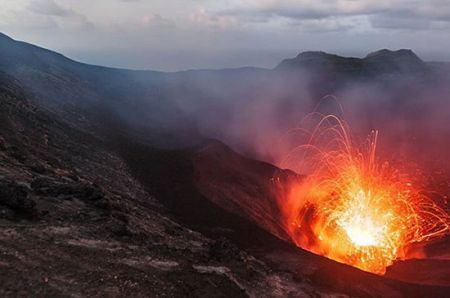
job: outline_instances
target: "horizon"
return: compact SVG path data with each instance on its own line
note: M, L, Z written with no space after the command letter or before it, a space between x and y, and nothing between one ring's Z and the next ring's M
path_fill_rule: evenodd
M424 61L450 61L450 43L442 43L450 35L450 3L440 0L418 2L412 5L407 1L392 3L381 1L357 1L335 0L326 3L303 1L217 1L173 0L163 1L115 0L110 1L100 0L93 4L87 1L47 0L21 0L13 1L1 0L0 31L14 38L51 49L75 60L97 65L140 70L178 71L192 69L216 69L248 66L272 68L283 59L307 50L320 50L344 56L360 57L375 49L413 49Z
M213 68L193 68L173 70L145 69L123 67L117 66L92 63L75 58L68 55L60 52L51 48L47 48L43 46L37 44L31 43L25 40L20 40L3 32L0 31L0 35L1 34L11 39L16 42L20 42L31 45L63 55L66 58L74 61L78 63L86 64L96 66L119 69L135 71L148 71L169 72L167 73L176 72L190 71L201 70L219 70L230 69L253 68L259 69L272 70L278 66L282 61L286 59L290 59L294 58L303 53L310 52L318 52L332 55L336 55L340 57L349 58L355 58L362 59L371 54L377 52L385 50L392 52L395 52L405 50L410 50L416 55L423 61L427 63L434 62L441 62L446 63L450 61L426 60L421 57L414 49L401 48L395 49L386 48L374 49L366 53L362 53L361 55L348 55L336 53L328 51L318 50L304 50L298 52L292 56L288 57L284 57L279 61L272 67L268 67L252 65L245 64L227 67L228 66Z

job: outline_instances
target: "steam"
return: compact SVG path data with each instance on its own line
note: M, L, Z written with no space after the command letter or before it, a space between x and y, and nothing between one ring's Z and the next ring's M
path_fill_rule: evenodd
M243 68L217 71L191 71L175 73L155 74L150 80L142 74L134 90L136 105L125 114L122 110L117 113L135 127L145 128L148 133L167 131L174 136L187 139L211 138L220 140L239 152L249 157L277 164L293 145L293 140L284 137L289 130L298 126L302 119L316 108L324 114L336 114L344 118L349 123L353 134L363 137L375 129L380 131L380 155L386 154L391 159L403 158L441 167L447 166L447 153L450 149L450 83L450 77L442 68L439 72L433 69L425 73L410 73L388 74L370 77L352 77L337 73L320 75L310 70L272 70Z
M181 111L187 111L202 136L219 139L238 151L251 157L274 163L278 162L291 144L282 137L291 129L298 126L299 122L319 104L318 110L325 114L338 114L345 118L356 135L365 136L374 128L380 131L380 149L387 152L397 158L407 155L415 155L411 157L436 161L436 157L445 158L450 147L448 118L450 120L450 89L444 81L434 81L424 82L422 77L391 77L383 81L349 82L343 89L332 91L338 101L323 98L326 92L320 94L307 73L296 73L294 77L277 73L267 73L261 76L247 76L240 80L225 82L219 87L208 81L196 81L193 86L196 93L202 94L203 99L193 108L192 102L180 100L176 104ZM343 114L339 106L342 105Z

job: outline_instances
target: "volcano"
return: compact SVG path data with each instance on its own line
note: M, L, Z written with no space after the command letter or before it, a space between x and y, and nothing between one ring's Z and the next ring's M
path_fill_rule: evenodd
M310 175L292 167L284 167L275 159L287 148L277 146L278 137L297 121L297 115L317 104L316 98L325 94L350 94L349 86L356 82L369 89L383 87L384 102L365 101L357 111L357 116L366 115L360 129L388 126L387 121L393 114L408 132L392 129L388 145L401 143L406 149L400 152L409 158L409 143L430 144L432 134L420 133L426 128L422 122L413 129L420 119L417 112L438 102L434 92L444 90L449 77L446 63L426 63L409 50L375 52L364 58L348 58L320 52L307 52L286 60L274 69L245 68L217 70L195 70L171 73L108 68L76 62L58 53L0 35L0 266L1 296L95 296L101 293L107 296L296 297L346 296L369 297L446 297L450 290L449 238L444 236L409 246L411 258L397 259L387 265L382 274L343 262L298 243L288 225L282 202L290 197L294 185L304 185ZM432 182L445 191L448 178L442 169ZM314 235L313 227L303 227L296 235ZM361 245L372 244L375 238L357 238ZM445 151L444 132L440 136L440 149ZM415 100L403 100L411 94L416 95ZM439 163L437 152L432 158ZM444 197L441 209L446 210Z

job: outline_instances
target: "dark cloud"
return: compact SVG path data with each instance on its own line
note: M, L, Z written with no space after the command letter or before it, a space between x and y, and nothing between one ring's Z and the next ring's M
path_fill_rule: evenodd
M313 1L307 1L303 0L278 2L272 1L266 1L246 1L236 2L233 7L221 10L219 14L242 16L265 16L268 20L272 18L281 17L300 20L311 19L322 19L334 17L340 17L360 15L374 14L383 12L386 8L384 5L378 4L374 1L353 1L349 0Z
M433 23L450 22L450 1L446 0L433 0L425 1L413 0L383 1L365 0L367 1L343 0L317 1L298 0L294 1L279 1L263 0L259 1L247 0L242 1L237 1L230 7L219 10L214 13L221 15L233 16L245 19L264 19L267 23L278 18L284 18L292 20L291 24L303 25L302 21L309 20L331 20L340 19L344 20L354 17L368 17L373 28L396 29L416 29L420 30L427 29L445 28L447 26L433 26ZM325 31L330 27L331 22L323 22ZM342 29L351 29L351 26L341 26Z
M431 28L432 21L425 18L403 17L396 16L394 15L387 14L383 15L375 15L370 17L371 26L375 28L394 29L398 29L419 30L426 30Z

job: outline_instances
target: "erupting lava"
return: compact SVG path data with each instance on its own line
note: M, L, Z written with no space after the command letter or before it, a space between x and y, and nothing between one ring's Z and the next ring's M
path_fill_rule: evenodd
M385 162L380 162L376 156L378 132L374 131L362 146L356 146L352 140L346 123L336 116L322 116L319 124L308 136L309 142L294 149L281 166L294 168L295 162L300 162L299 168L309 169L310 173L301 184L294 186L287 200L282 200L281 206L287 229L293 240L299 246L313 252L373 273L384 274L386 267L390 265L397 259L404 259L411 244L432 239L443 235L449 231L450 221L449 215L429 198L414 179Z

